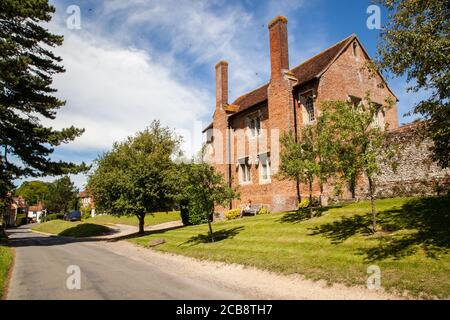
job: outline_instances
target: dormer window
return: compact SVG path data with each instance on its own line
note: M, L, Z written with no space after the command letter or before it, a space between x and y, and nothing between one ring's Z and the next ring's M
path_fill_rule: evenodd
M316 118L314 102L314 98L313 91L309 91L306 93L300 94L300 106L302 110L303 119L303 123L306 124L313 122Z

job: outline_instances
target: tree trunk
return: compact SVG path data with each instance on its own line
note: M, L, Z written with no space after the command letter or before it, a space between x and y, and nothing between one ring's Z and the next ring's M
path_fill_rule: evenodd
M323 182L322 184L321 180L319 180L319 186L320 190L319 203L320 207L323 207L323 202L322 204L323 196Z
M211 242L214 242L213 232L212 229L211 220L208 216L208 221L209 233L211 240Z
M368 175L369 191L370 198L371 204L372 222L372 227L374 234L377 230L376 211L375 205L374 194L374 187L372 178L369 176Z
M309 183L309 202L310 214L310 218L313 218L313 205L312 188L312 181L310 178Z
M298 204L300 204L301 200L300 185L299 179L297 177L296 182L296 191Z
M138 215L139 225L139 234L143 234L144 233L145 219L145 214L140 214Z

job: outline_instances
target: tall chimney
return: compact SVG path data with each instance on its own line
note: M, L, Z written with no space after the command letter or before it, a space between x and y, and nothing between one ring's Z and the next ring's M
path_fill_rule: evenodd
M276 80L282 78L282 70L289 70L288 42L287 25L287 19L282 16L278 16L270 22L268 26L269 30L270 42L270 49L271 71L271 79Z
M228 103L228 62L224 61L219 61L221 62L218 62L215 68L216 68L216 109L219 108L224 108Z

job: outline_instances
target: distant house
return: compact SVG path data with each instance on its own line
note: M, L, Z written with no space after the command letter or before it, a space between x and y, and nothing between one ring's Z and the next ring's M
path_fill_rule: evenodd
M81 207L83 208L90 207L91 215L93 218L96 214L95 213L95 206L94 199L90 192L87 190L86 190L79 193L79 197L81 200Z
M17 220L19 214L27 214L28 208L27 204L24 198L20 196L16 197L12 197L11 202L8 207L4 216L6 226L9 227L15 227L18 221Z
M46 213L46 209L43 203L42 202L38 202L38 204L31 206L30 207L29 205L27 219L28 217L28 222L36 222L40 223L43 215Z

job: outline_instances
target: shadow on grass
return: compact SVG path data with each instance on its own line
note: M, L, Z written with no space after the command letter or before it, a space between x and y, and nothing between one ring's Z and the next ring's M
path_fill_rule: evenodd
M221 241L227 239L231 239L235 237L238 233L244 229L244 226L240 226L236 227L227 229L222 229L217 231L213 231L213 235L214 241L215 242ZM203 234L199 234L190 238L190 239L185 242L181 243L179 246L185 245L186 244L190 244L190 246L192 246L203 243L212 243L211 238L209 233L205 233Z
M428 257L437 259L439 253L448 251L450 247L450 196L434 197L408 200L401 208L377 212L377 218L378 228L384 232L374 235L378 242L377 246L361 250L366 256L366 260L371 261L389 258L398 259L415 253L421 247ZM319 226L312 229L312 235L323 235L331 240L334 244L343 242L350 237L357 234L367 235L371 233L371 213L363 215L357 215Z
M295 211L289 212L285 214L279 219L278 218L277 222L286 223L299 223L306 220L310 219L310 209L308 208L302 208ZM326 212L331 209L338 208L340 208L344 205L333 205L335 206L319 207L314 207L313 210L313 217L320 217Z

